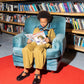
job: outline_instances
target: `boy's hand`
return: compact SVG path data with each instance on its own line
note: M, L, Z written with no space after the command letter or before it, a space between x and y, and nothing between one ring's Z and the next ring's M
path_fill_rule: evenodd
M46 36L45 40L47 43L50 42L49 38L47 37Z
M29 38L27 42L28 44L32 42Z

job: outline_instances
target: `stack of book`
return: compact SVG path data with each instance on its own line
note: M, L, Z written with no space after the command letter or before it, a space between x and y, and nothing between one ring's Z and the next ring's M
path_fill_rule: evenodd
M0 2L0 11L18 11L18 5L14 4L16 5L5 3Z
M2 20L9 22L16 22L25 23L25 20L31 15L21 14L11 14L13 15L9 14L6 14L0 13L0 20L4 21Z
M73 45L76 46L74 45L84 47L84 36L73 34L67 33L66 35L66 39L69 39L67 41L67 45Z
M0 29L3 30L3 23L0 23Z
M34 4L25 4L19 3L18 6L19 11L39 11L43 10L51 12L81 12L79 13L84 12L84 3L75 3L67 2L65 3L48 3Z
M74 35L74 45L75 45L79 46L84 47L84 36Z
M23 28L25 28L23 26L19 26L6 24L0 23L0 27L2 31L3 30L9 32L15 32L19 33L23 32Z
M36 11L40 11L43 10L51 12L76 12L80 13L84 12L84 3L74 3L70 2L62 3L58 2L60 3L54 3L50 2L52 3L45 2L45 3L34 4L33 2L33 4L29 4L19 3L14 5L12 4L4 3L0 3L0 10L3 11L34 11L32 12Z
M84 19L73 18L67 17L66 18L66 22L70 24L72 24L72 28L75 30L84 30ZM70 27L70 26L69 25L69 27ZM67 28L68 28L68 27L67 26Z

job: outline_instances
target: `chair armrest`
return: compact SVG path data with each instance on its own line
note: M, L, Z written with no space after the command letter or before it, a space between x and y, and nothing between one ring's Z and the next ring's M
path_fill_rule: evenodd
M13 37L13 47L18 47L22 48L25 47L25 46L27 43L28 38L23 34L26 34L26 32L23 32Z
M52 43L52 48L57 49L59 49L61 53L62 56L63 54L63 53L66 47L66 38L64 34L58 33L60 34L57 34Z

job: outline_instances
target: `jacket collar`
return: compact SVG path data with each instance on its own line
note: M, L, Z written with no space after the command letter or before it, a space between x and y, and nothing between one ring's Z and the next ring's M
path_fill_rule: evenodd
M45 29L43 28L50 29L51 27L50 23L48 23L46 27L42 27L41 25L37 26L40 28L38 29L42 28Z

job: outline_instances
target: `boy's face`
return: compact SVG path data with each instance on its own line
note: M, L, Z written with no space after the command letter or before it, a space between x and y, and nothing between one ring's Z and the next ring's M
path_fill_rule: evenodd
M40 18L40 23L42 27L45 27L48 23L47 18Z

